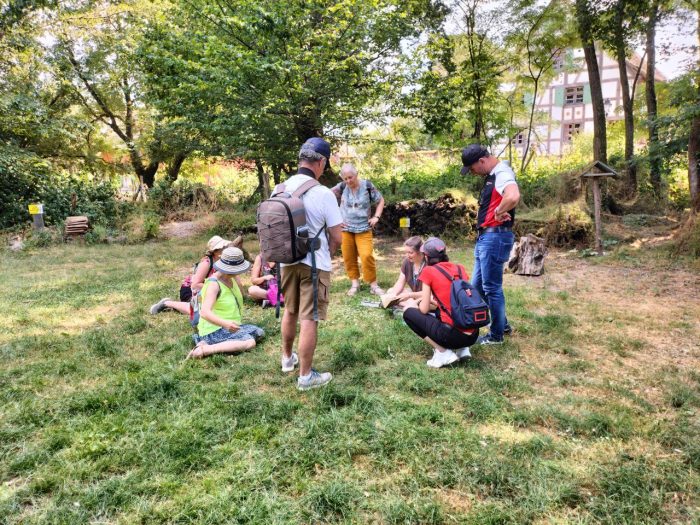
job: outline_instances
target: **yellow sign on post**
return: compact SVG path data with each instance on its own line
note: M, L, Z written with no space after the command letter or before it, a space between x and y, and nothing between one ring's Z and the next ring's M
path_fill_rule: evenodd
M43 204L29 204L28 209L30 214L32 215L36 215L43 214Z
M408 217L401 217L399 223L400 221L400 228L410 228L410 218Z

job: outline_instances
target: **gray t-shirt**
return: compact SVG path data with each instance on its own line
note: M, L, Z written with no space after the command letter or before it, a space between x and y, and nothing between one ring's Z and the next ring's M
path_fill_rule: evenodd
M377 203L381 200L382 196L378 189L368 180L358 179L359 185L357 190L352 190L345 183L340 183L330 189L340 198L340 209L343 221L346 225L343 230L350 233L361 233L369 230L370 227L368 222L371 214L371 209L372 205Z
M342 219L334 193L328 188L322 185L318 185L307 191L302 198L306 214L306 218L311 237L315 236L325 224L327 229L342 224ZM327 230L319 235L321 246L315 253L316 261L316 267L321 270L332 271L331 256L329 249ZM292 192L312 178L307 175L297 174L285 181L285 191ZM312 266L310 253L299 262Z

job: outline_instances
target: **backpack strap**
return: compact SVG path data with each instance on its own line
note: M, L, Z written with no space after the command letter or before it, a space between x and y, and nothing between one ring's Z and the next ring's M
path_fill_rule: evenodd
M295 197L300 198L309 190L313 187L321 184L315 179L311 179L300 186L291 194Z
M437 265L433 266L437 270L452 283L456 279L451 276L443 269ZM434 296L442 310L451 318L452 318L449 312L445 306L435 293ZM461 271L460 276L461 278Z

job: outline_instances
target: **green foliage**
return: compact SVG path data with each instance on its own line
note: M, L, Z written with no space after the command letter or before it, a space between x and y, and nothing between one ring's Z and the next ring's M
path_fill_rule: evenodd
M216 210L220 205L219 198L213 188L183 178L174 183L168 180L159 180L149 191L149 207L153 212L172 219L190 218L191 214L200 215Z
M115 218L117 209L113 187L109 183L90 180L87 176L66 175L56 170L52 165L35 155L17 148L0 146L0 228L7 228L23 224L31 219L27 206L31 203L44 203L45 224L61 224L68 215L86 215L92 224L109 222Z
M397 90L402 69L391 62L400 57L402 40L418 36L425 26L439 25L444 15L440 5L424 0L371 2L344 0L329 3L307 2L246 1L217 5L201 0L176 2L171 15L151 27L140 53L148 75L147 87L157 106L166 116L183 119L191 130L208 139L212 150L281 165L293 160L300 142L323 131L352 129L373 113L372 108L388 90Z
M159 232L160 224L160 217L155 213L149 212L144 215L143 222L143 232L145 240L157 238Z

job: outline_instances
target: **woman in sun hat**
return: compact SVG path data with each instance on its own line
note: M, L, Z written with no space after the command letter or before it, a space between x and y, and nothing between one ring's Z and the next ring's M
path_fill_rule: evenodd
M419 248L425 257L425 266L418 277L422 284L420 303L409 298L402 318L412 330L434 348L433 358L427 361L427 365L432 368L439 368L471 356L469 347L477 341L479 328L463 330L455 327L451 315L451 304L450 295L452 283L451 278L460 277L468 281L469 277L463 265L449 262L445 243L439 238L431 237ZM438 307L439 317L429 314L434 299Z
M224 249L219 260L214 263L215 273L206 280L202 289L202 303L198 326L199 342L195 348L188 354L188 358L201 358L217 353L234 353L252 349L256 346L256 342L264 336L264 332L261 328L251 324L242 324L243 295L235 276L246 272L250 267L250 263L245 260L242 250L234 246Z
M162 299L150 307L150 313L155 315L165 310L170 309L175 310L186 315L190 315L190 301L191 297L202 289L205 279L214 273L214 264L219 258L223 250L230 245L237 246L243 242L240 236L233 241L226 240L217 235L213 235L207 243L207 249L204 255L199 262L195 263L192 273L186 276L181 284L179 296L180 300L176 301L167 297Z

